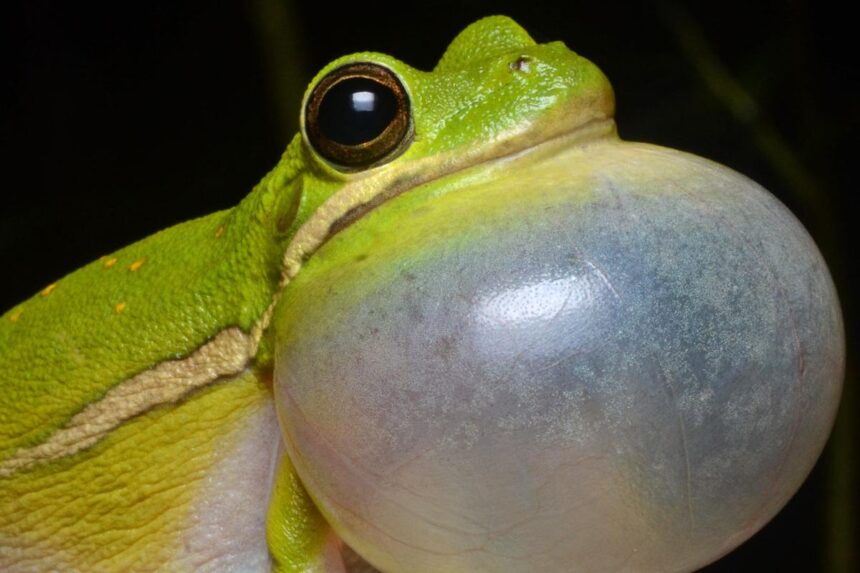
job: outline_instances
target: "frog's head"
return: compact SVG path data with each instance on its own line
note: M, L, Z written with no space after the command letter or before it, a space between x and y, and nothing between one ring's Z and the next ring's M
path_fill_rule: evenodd
M598 68L560 43L537 44L520 26L507 17L495 16L475 22L456 37L432 72L421 72L389 56L375 53L359 53L339 58L324 68L311 84L306 95L302 123L305 140L317 162L337 173L355 173L396 162L390 169L403 169L404 164L430 158L443 171L484 159L507 155L598 122L610 121L615 103L610 85Z
M295 141L303 158L305 200L294 225L300 229L286 258L286 278L294 276L301 264L321 243L374 207L403 192L476 166L536 151L557 142L614 134L614 96L609 82L597 67L559 42L538 44L512 19L494 15L472 24L454 39L432 72L419 71L387 55L369 52L353 54L335 60L321 70L306 90L301 117L301 139Z

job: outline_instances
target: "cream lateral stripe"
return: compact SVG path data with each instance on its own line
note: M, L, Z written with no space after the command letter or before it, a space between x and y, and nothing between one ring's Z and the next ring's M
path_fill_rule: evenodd
M0 477L5 477L41 462L53 460L74 454L95 444L123 422L161 404L177 401L192 391L223 377L235 375L245 369L256 352L262 329L255 327L252 334L246 334L236 326L220 331L215 337L184 359L167 361L122 382L108 391L102 399L87 406L41 444L20 450L0 463Z

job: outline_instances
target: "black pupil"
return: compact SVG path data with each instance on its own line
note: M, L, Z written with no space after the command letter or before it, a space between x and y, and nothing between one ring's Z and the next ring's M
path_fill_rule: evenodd
M334 85L325 93L320 104L318 115L318 124L321 131L327 138L344 145L358 145L372 140L381 134L396 116L397 108L397 99L390 88L371 79L360 77L356 77L343 80Z

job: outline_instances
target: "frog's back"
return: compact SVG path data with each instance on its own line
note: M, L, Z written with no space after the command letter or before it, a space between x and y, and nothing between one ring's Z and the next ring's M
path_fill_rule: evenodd
M96 403L109 389L166 360L182 358L232 324L248 328L268 293L260 291L257 301L245 286L245 280L232 275L244 254L236 252L225 239L232 212L226 211L175 226L99 259L48 286L28 300L10 309L0 320L0 436L0 460L8 459L15 451L38 445L81 410L83 405ZM165 355L165 349L171 349L173 356Z

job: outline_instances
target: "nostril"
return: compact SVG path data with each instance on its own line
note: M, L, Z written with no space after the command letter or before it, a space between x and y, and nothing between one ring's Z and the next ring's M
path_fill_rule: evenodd
M509 64L509 68L512 72L516 72L529 73L531 69L532 58L525 55L521 55Z

